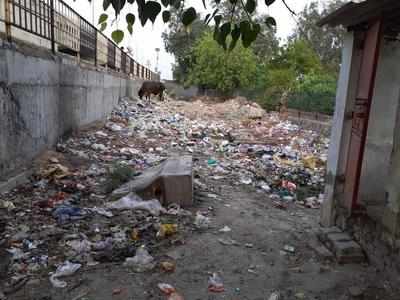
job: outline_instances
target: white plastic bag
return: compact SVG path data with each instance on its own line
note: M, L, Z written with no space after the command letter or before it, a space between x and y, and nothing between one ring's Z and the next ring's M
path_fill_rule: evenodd
M201 213L197 212L196 215L195 219L194 224L198 229L206 229L208 228L210 224L210 220L209 218L202 215Z
M154 268L156 264L153 257L150 255L144 246L138 248L134 257L126 258L124 265L125 266L130 268L135 272L141 273L142 272L148 271Z
M108 204L108 208L115 209L123 210L127 209L138 210L145 210L149 212L153 215L158 216L161 212L165 213L166 211L157 199L147 200L142 200L137 194L131 193L117 201Z
M59 288L65 288L68 284L64 281L58 280L59 277L69 276L75 273L81 266L81 264L76 264L72 263L67 260L63 264L58 267L55 273L50 276L50 281L54 287Z

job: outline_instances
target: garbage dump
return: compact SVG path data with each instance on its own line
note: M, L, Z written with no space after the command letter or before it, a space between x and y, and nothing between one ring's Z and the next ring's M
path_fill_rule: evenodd
M329 140L316 132L305 130L273 113L267 114L258 105L241 98L210 106L205 98L190 103L173 101L163 103L149 104L136 99L123 98L104 125L98 124L81 131L58 143L54 151L48 151L35 162L35 170L30 182L0 196L0 210L2 222L1 238L10 262L5 272L7 278L2 289L16 286L24 279L46 274L54 287L62 289L68 286L75 273L82 273L94 266L104 263L117 263L135 272L153 272L159 262L157 256L160 250L182 240L187 236L210 230L213 226L213 217L206 211L198 211L192 199L186 199L186 203L194 204L193 208L173 203L164 203L154 190L155 199L144 199L133 191L115 198L116 191L128 183L145 174L147 170L162 165L169 157L189 155L193 157L193 176L194 193L201 193L216 199L221 196L208 188L204 178L210 178L216 182L222 181L226 184L255 190L260 193L278 209L286 209L292 205L300 206L306 209L317 209L322 201L326 155ZM210 276L208 288L214 292L224 292L224 287L221 277L216 272ZM232 230L226 226L220 229L220 243L233 246L236 242L222 236ZM184 299L173 289L164 284L160 287L170 299ZM171 271L175 269L175 263L163 264L162 269Z

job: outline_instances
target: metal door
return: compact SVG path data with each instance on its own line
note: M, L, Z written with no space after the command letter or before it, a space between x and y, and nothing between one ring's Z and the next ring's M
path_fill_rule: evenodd
M346 168L344 190L344 203L350 212L358 207L358 193L361 171L368 126L369 116L373 93L377 65L379 53L379 49L381 38L381 21L379 20L370 24L365 36L358 84L356 97L353 109L353 114L351 135L347 163Z

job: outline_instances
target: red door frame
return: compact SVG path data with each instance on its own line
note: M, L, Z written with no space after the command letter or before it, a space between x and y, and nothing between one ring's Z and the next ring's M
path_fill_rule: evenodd
M345 174L344 195L344 204L350 212L359 208L359 188L362 165L367 134L370 111L373 95L377 67L379 56L379 52L382 39L382 21L379 19L370 23L370 25L365 35L358 81L356 98L353 109L353 115L351 133Z

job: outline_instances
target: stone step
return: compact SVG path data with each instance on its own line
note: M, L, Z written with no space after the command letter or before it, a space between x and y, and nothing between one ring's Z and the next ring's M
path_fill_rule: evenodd
M318 235L318 237L323 244L331 251L334 253L337 260L340 263L346 264L351 263L361 263L365 261L365 256L359 244L355 242L349 234L340 230L340 229L336 227L326 229L322 229Z

